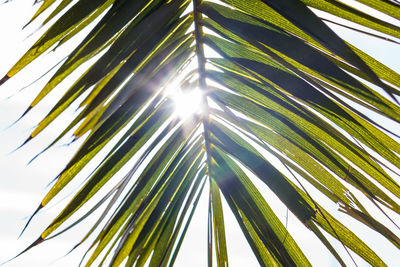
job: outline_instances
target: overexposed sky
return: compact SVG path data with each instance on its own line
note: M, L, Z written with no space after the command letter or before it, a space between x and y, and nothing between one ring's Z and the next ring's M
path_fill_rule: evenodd
M23 112L45 83L45 78L28 88L18 92L23 86L28 84L65 56L64 50L62 48L35 63L1 87L0 96L0 263L15 255L33 241L56 214L59 208L47 208L36 217L24 235L17 240L19 234L31 213L35 210L48 189L47 185L58 173L72 156L74 151L78 148L79 141L68 147L62 145L70 140L65 139L27 166L28 161L47 145L62 126L68 122L77 106L73 106L51 127L38 136L37 140L19 150L11 152L25 140L32 129L49 110L54 102L75 79L70 79L66 81L30 113L16 124L8 128ZM21 31L22 28L38 7L31 7L32 1L15 0L0 6L0 76L4 75L8 70L29 47L43 31L43 28L30 37L40 24L34 24ZM43 244L14 260L6 266L77 266L85 249L85 246L66 257L62 258L80 239L91 223L86 223L65 235ZM203 194L202 199L180 253L176 266L206 266L207 194ZM350 42L361 48L400 73L400 46L351 32L345 29L340 29L340 34ZM228 252L231 266L258 266L257 262L240 231L232 214L226 211ZM321 247L315 237L309 235L309 231L289 214L289 231L296 229L293 236L315 266L337 266L336 262L325 248ZM395 266L400 261L399 250L377 234L367 231L367 227L357 223L352 223L357 233L391 266ZM284 223L287 211L262 183L257 184L269 203L273 203L277 210L277 215ZM337 217L347 220L346 215L336 212ZM362 260L356 257L358 266L366 265ZM337 241L333 241L340 252L344 251ZM76 181L68 190L76 188L80 181ZM395 219L400 223L400 218L396 215ZM88 172L80 176L82 180ZM342 253L343 258L349 257ZM60 200L62 205L66 201ZM334 209L334 205L328 204ZM84 36L84 31L80 36Z

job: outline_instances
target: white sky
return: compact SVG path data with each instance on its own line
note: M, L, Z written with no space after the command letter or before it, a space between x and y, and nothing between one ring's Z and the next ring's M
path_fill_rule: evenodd
M11 128L5 129L19 117L43 85L46 79L8 99L7 97L13 95L21 88L47 69L42 67L43 62L51 66L63 57L62 49L41 61L35 63L2 87L0 95L0 263L15 255L33 241L56 214L57 209L48 209L36 217L24 235L18 241L17 238L28 216L34 211L47 190L46 186L57 174L72 155L79 143L67 147L59 145L44 154L27 167L28 161L47 144L57 130L69 120L76 106L72 108L53 127L39 135L36 141L15 152L9 153L23 142L37 122L47 113L54 101L74 79L65 82L58 91L53 93L27 116ZM16 1L0 6L0 76L4 75L11 66L34 41L43 30L24 40L37 26L33 25L21 32L22 27L32 15L35 8L30 7L33 1ZM37 247L5 266L76 266L85 250L85 246L68 256L56 261L71 249L90 225L86 223L68 234ZM207 198L204 194L200 205L180 253L176 266L206 266L206 238ZM369 53L395 70L400 71L400 46L358 35L346 30L340 30L341 34L351 42ZM231 266L258 266L257 262L247 245L243 245L244 239L236 223L228 223L234 221L233 215L226 211L228 251ZM336 262L314 237L308 236L308 231L289 215L289 230L297 229L294 236L312 262L316 266L337 266ZM355 230L390 266L396 266L400 260L399 251L382 237L367 230L365 226L355 223ZM267 201L276 203L278 217L285 222L286 211L263 185L257 184L265 194ZM363 266L362 260L356 258L359 266ZM338 243L334 241L339 251L343 250ZM344 215L337 212L338 217L346 219ZM398 215L396 221L400 222ZM341 253L345 259L346 254Z

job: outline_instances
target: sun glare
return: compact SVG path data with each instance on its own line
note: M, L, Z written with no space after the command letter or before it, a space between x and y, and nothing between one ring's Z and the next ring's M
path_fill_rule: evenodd
M174 102L175 109L174 114L182 118L185 118L191 115L200 111L202 94L200 90L196 88L197 89L189 90L180 90L182 89L174 90L170 95Z

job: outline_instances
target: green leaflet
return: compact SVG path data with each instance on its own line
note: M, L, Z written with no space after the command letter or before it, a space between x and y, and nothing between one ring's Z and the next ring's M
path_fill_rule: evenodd
M137 114L141 107L145 105L149 99L153 96L155 87L151 86L150 88L144 88L138 91L123 105L117 111L98 127L91 134L73 158L59 176L56 184L58 189L51 194L48 194L48 198L41 203L44 207L50 199L54 197L53 193L57 192L63 187L62 184L68 183L85 165L89 160L93 158L108 141L114 136ZM191 51L190 51L181 57L178 57L177 61L172 61L174 68L168 70L171 71L175 68L179 69L179 67L184 63ZM163 72L157 74L162 77L163 80L168 79L168 75ZM67 132L68 128L61 134L61 136ZM147 118L143 117L144 121ZM78 121L79 117L75 120ZM162 83L164 81L158 81ZM54 141L51 145L55 143Z
M400 239L382 224L372 218L361 204L346 190L338 193L334 197L326 193L326 195L336 202L336 196L341 196L341 193L346 194L344 202L348 205L343 205L341 210L356 219L379 232L383 235L395 245L399 246ZM272 137L262 138L267 142L290 157L294 154L290 148L292 145L284 139L278 137L281 136L277 135ZM306 179L319 189L323 193L326 191L322 188L303 172L294 165L282 158L279 159L284 163L287 164L305 179ZM321 233L319 232L318 228L312 228L312 229L322 241L326 245L339 261L342 261L340 257ZM262 137L269 130L248 121L246 123L254 130L256 134ZM364 213L352 208L346 199L350 196L359 208L364 211ZM318 174L312 171L319 166L315 164L305 164L301 166L307 169L308 166L312 166L311 171L314 177L318 177ZM333 192L337 192L335 189L342 186L340 183L333 185ZM335 177L331 176L328 182L336 182ZM295 162L300 164L302 158L297 158ZM320 168L315 172L321 172L326 171L322 168ZM263 128L261 131L256 128ZM307 156L304 153L302 157ZM223 132L227 132L226 128ZM222 115L219 111L218 114ZM328 188L332 189L329 185ZM279 156L276 153L275 156ZM326 180L324 184L326 184Z
M261 20L270 22L270 23L290 32L304 39L311 44L323 49L321 45L294 24L288 20L283 16L267 5L260 0L253 1L252 5L248 5L247 1L239 0L222 0L222 2L232 6L236 9Z
M81 43L71 50L65 61L29 106L23 116L80 66L95 56L100 56L71 87L33 131L26 142L34 138L74 102L81 101L75 117L45 150L72 132L73 141L88 136L72 159L55 179L55 183L35 213L45 206L67 186L112 139L118 139L68 203L37 240L23 252L76 226L101 207L104 211L74 248L94 237L84 258L86 265L173 266L205 184L209 181L208 239L209 265L228 266L228 253L221 193L228 204L259 263L263 266L310 266L307 259L251 180L260 179L321 241L342 265L346 264L343 253L330 243L327 233L374 266L385 265L377 255L354 234L313 200L315 192L296 186L305 180L325 198L339 204L339 210L383 236L399 248L400 238L375 217L348 189L359 191L378 208L382 205L400 214L400 187L391 173L398 174L400 146L395 138L400 137L384 121L369 114L380 114L395 123L400 122L400 106L380 90L394 97L400 96L400 75L338 37L312 10L316 8L326 12L335 19L342 18L378 32L377 37L387 36L400 37L399 25L378 18L367 9L357 10L344 1L328 0L218 0L209 2L198 0L58 0L44 0L32 20L48 11L44 24L52 24L49 29L0 82L4 82L46 51L58 48L91 24L96 19L97 23ZM201 101L202 111L185 119L175 116L173 99L165 94L173 86L179 86L183 93L198 88L204 92ZM396 0L355 0L398 19L399 5ZM133 167L120 181L115 180L124 165L133 163ZM295 177L287 177L273 164L276 159ZM90 210L77 218L72 217L86 208ZM219 55L210 59L208 47ZM117 182L107 193L107 184ZM264 152L272 154L275 160L264 156ZM366 82L379 86L378 92ZM98 195L102 201L91 204Z
M147 260L151 252L155 251L151 257L150 266L160 266L162 261L168 261L168 256L165 254L170 244L169 240L172 237L176 222L180 219L179 217L184 216L184 214L179 212L184 202L185 198L189 193L190 186L194 183L202 155L196 159L196 161L186 169L182 168L181 174L186 171L187 172L180 176L178 171L177 174L170 178L171 182L166 185L167 187L163 193L156 207L151 214L145 225L141 231L129 255L128 262L136 262L137 265L142 266ZM198 185L199 180L195 183Z
M72 0L63 0L49 16L47 17L43 23L44 24L46 24L48 22L63 10L66 6L72 2Z
M256 98L249 98L253 101L257 101L258 104L280 114L287 119L299 127L312 135L320 133L314 137L320 140L323 136L324 141L332 146L336 150L342 151L342 154L351 157L360 167L369 169L371 176L394 193L395 194L399 194L400 192L397 184L382 170L380 166L371 160L368 155L349 140L342 135L335 129L326 124L321 120L316 120L302 116L299 113L287 106L283 105L270 96L266 97L258 93ZM249 86L232 77L229 77L221 73L213 72L209 77L221 83L235 92L237 92L247 97L254 92ZM349 153L345 153L346 149ZM330 143L331 140L334 143ZM359 158L359 160L354 159Z
M238 126L244 131L248 130L241 125L246 126L260 138L280 151L285 155L292 160L306 171L312 175L310 176L303 172L303 174L299 168L295 171L302 174L302 176L315 186L322 192L323 192L333 201L337 202L339 200L349 205L351 200L347 195L348 189L343 185L332 175L307 153L285 138L284 137L268 128L263 127L247 120L238 118L242 124ZM238 122L235 119L229 116L225 113L219 112L216 110L212 112L219 117L222 117L230 122L234 125ZM291 163L282 157L280 159L287 164ZM293 164L289 165L292 169L297 167ZM259 142L256 138L252 141ZM328 191L324 190L328 189Z
M348 44L366 63L375 73L377 73L380 78L400 88L400 74L397 73L377 60L367 54L354 46L350 44ZM355 73L357 75L379 86L379 83L371 79L366 75L362 74L362 75ZM399 89L393 89L395 94L399 95L400 94ZM348 67L344 69L348 70Z
M192 130L190 126L193 122L188 121L189 125L184 124L182 128L174 133L164 144L152 159L141 174L135 186L130 191L125 198L123 202L111 218L108 223L93 243L93 245L98 242L99 243L89 259L88 264L94 261L97 257L110 241L125 223L132 213L136 211L143 200L160 178L166 175L167 169L176 165L179 159L180 151L185 148L184 146L191 135L185 135L184 129Z
M49 192L43 200L42 205L44 206L66 185L87 162L105 145L104 141L105 142L112 138L116 133L113 128L116 127L122 127L118 124L123 123L127 123L123 121L114 121L114 127L105 127L110 131L111 136L107 136L101 129L97 131L91 136L95 143L91 145L91 138L87 139L87 142L80 149L64 170L60 175L56 183ZM171 112L170 107L168 103L164 103L164 119L166 119ZM146 122L149 118L146 118L142 123ZM131 138L133 142L135 138ZM157 127L152 130L157 130ZM139 124L138 128L142 126ZM101 138L97 138L98 135ZM121 114L116 114L117 116ZM101 140L104 138L106 140ZM109 119L113 120L114 118Z
M211 176L214 177L232 210L236 210L242 212L255 231L262 242L268 248L270 255L270 261L287 266L308 266L309 263L296 244L279 220L272 211L259 192L244 173L232 160L219 150L213 149L212 154L215 164L213 164ZM257 227L262 224L264 227ZM281 242L285 239L284 243Z
M107 52L100 60L103 66L102 71L104 74L113 69L122 61L131 55L133 51L134 51L146 41L159 29L166 25L168 25L171 20L173 20L177 10L180 8L182 9L181 5L184 0L179 0L169 4L167 4L154 12L153 16L147 17L137 24L136 27L129 27L124 31L120 37L116 39ZM33 107L57 85L69 75L74 70L81 64L83 59L76 59L70 56L70 58L62 65L45 86L39 94L33 101L29 107ZM138 31L141 34L137 34Z
M162 107L160 110L151 116L149 120L133 133L131 135L121 147L103 163L101 167L93 174L91 178L76 196L77 200L80 204L79 205L75 204L75 198L71 203L71 207L67 206L65 209L55 220L42 235L42 238L44 238L57 228L68 216L82 205L86 201L131 158L159 128L166 120L169 114ZM52 195L61 189L57 183L47 195Z
M365 260L373 266L387 266L371 249L360 239L351 231L344 226L337 220L332 216L317 203L308 196L304 191L300 190L297 186L292 183L292 185L304 198L310 205L316 205L317 212L316 213L312 220L308 221L308 225L315 224L319 226L335 238L339 240L343 244L355 252ZM311 229L315 228L315 225L310 227Z
M382 12L394 17L398 19L400 19L400 6L397 4L390 1L382 0L356 0L366 5L376 9Z
M197 179L202 179L202 185L200 185L200 190L199 188L195 201L194 199L193 207L188 217L188 219L180 236L175 248L174 249L168 266L173 266L177 255L183 241L183 239L187 232L187 230L192 219L195 209L196 208L204 187L206 179L205 180L206 167L204 166L201 170L198 176L199 178ZM176 240L178 233L179 232L175 232L174 235L173 240ZM179 220L179 225L181 225L183 220ZM170 242L170 246L169 250L172 250L172 246ZM185 209L185 213L188 206L186 204ZM192 191L191 194L193 193L194 194L196 192ZM172 253L170 252L168 251L168 253ZM187 204L189 203L188 201Z
M127 233L127 235L121 240L122 244L116 251L116 255L112 261L113 266L118 266L129 254L139 236L141 229L146 226L151 219L151 215L156 211L158 203L162 203L164 199L169 200L168 193L169 185L177 185L183 182L182 180L175 178L175 176L183 178L187 175L189 166L200 162L196 159L201 159L200 147L194 146L188 154L184 156L181 162L176 167L173 171L170 166L166 173L165 179L167 178L163 184L152 189L151 194L147 197L146 201L139 210L144 215L141 215L134 220L132 226L133 231Z
M388 23L370 15L364 13L343 3L337 2L338 1L326 0L321 1L313 0L300 0L305 4L309 6L337 16L359 24L364 26L398 38L400 37L400 28L392 24Z
M181 214L179 215L176 226L171 234L169 239L167 243L168 245L164 251L161 259L161 263L157 266L161 265L166 266L168 261L173 265L174 255L176 255L171 252L177 253L180 247L179 244L180 240L182 240L186 233L186 230L190 222L195 210L205 184L206 179L205 178L205 167L203 166L197 174L197 179L196 177L187 200ZM181 229L186 214L189 210L191 205L191 212L188 217L188 219L185 224L179 240L175 250L174 250L173 244L175 244L179 234L179 230ZM179 202L183 200L183 195L180 196ZM176 214L180 209L175 209Z
M372 147L378 146L376 148L379 154L384 155L387 151L389 154L387 159L394 163L398 161L397 157L387 148L389 148L398 153L400 147L396 142L384 133L380 131L370 124L364 121L364 119L359 117L361 114L356 115L351 113L344 115L340 118L332 115L333 113L328 112L324 109L329 109L329 105L321 105L310 103L309 104L338 125L349 132L353 132L354 136L359 136L360 132L364 136L360 139L366 138L372 140L369 146ZM245 73L244 69L240 69L236 64L224 59L212 59L212 63L216 63L216 66L235 74L232 76L240 75L242 80L249 79L249 72ZM248 62L251 64L243 64L243 66L252 67L256 73L260 70L268 69L268 65L264 67L258 63L254 62ZM319 95L321 96L319 92L311 93L307 93L299 92L297 100L305 98L307 102L308 95L313 98ZM296 90L291 90L297 87L292 85L286 87L288 92L296 94ZM351 119L349 120L350 125L343 125L342 119L347 118ZM232 58L236 62L246 62L241 58ZM386 145L382 151L379 147L381 143ZM268 90L273 94L278 95L278 93L272 90ZM252 83L255 84L252 79L247 82L248 84ZM270 78L271 76L267 73L263 76ZM268 88L265 84L262 88ZM257 63L261 67L257 68ZM309 91L314 91L312 87ZM355 134L354 129L358 129ZM257 99L256 95L253 99ZM324 98L329 101L326 97L321 97ZM261 84L256 85L261 87Z
M48 49L54 44L58 41L66 34L80 24L89 15L95 12L99 15L109 6L116 0L82 0L78 2L70 9L49 29L15 65L11 68L7 74L7 77L12 77L28 64Z
M212 220L214 232L215 246L217 261L217 266L221 267L228 266L228 259L226 242L225 233L225 225L223 213L223 209L219 189L214 179L209 179L210 187L210 196L209 201L211 201L212 213Z
M372 217L359 211L358 210L348 206L342 206L340 210L362 222L369 227L375 230L380 233L393 243L396 247L400 248L400 238L398 237L390 230L384 225L379 222Z
M392 207L396 207L398 206L394 203L396 202L391 201L392 205L395 205ZM375 189L372 191L376 192L376 189L378 189L371 184L369 184L369 186L373 186ZM252 99L257 99L260 98L256 96ZM386 195L385 199L389 199ZM267 142L269 142L269 139L266 139ZM383 192L382 192L378 193L382 195ZM220 63L221 63L221 60L217 61ZM362 179L365 181L368 181L364 179ZM345 163L344 167L346 165ZM236 70L237 72L237 67ZM379 190L377 191L379 192Z
M312 92L313 88L306 83L302 82L305 87L295 82L291 82L290 76L283 72L279 73L285 76L286 74L286 78L278 77L272 73L267 71L264 76L269 78L276 83L286 88L296 88L296 90L287 90L291 93L298 99L301 99L305 101L323 115L348 132L368 145L368 146L384 156L389 161L398 166L399 162L397 156L387 147L391 147L395 152L399 151L399 148L391 138L371 125L366 122L361 120L353 114L346 114L345 110L342 109L323 95L318 92ZM326 124L325 123L324 129L338 139L346 140L346 138L340 134L333 128ZM317 117L310 114L316 124L324 125L324 123ZM341 114L340 119L336 116L332 116L332 112L337 114ZM380 168L379 166L375 165L379 171L386 175ZM349 140L345 142L351 143ZM292 78L296 79L294 75ZM299 89L298 93L295 92ZM359 124L360 121L363 125ZM390 181L391 179L387 176ZM378 135L380 139L377 138ZM387 146L384 145L385 142Z
M350 65L354 66L363 72L370 79L392 96L392 91L387 85L380 81L376 73L360 57L357 53L331 30L302 3L296 0L287 0L276 2L272 0L256 1L251 5L246 5L245 1L241 0L223 0L228 3L248 14L266 21L273 24L286 31L290 32L299 37L305 40L309 43L328 52L327 54L333 53L332 58L339 57L345 60Z
M159 59L163 58L166 62L181 54L170 52L178 50L183 53L183 49L188 44L183 45L183 40L188 40L183 35L190 23L190 18L187 17L183 19L174 22L173 27L167 27L162 29L139 47L125 60L123 65L117 70L113 76L104 83L99 93L94 96L92 100L87 105L84 112L89 112L121 86L123 83L127 83L123 87L122 92L126 88L132 87L131 91L145 85L144 79L151 79L155 77L150 74L152 73L141 72L143 65L146 69L151 69L155 73L154 65L157 65L159 70L163 67L165 63ZM90 87L94 83L101 80L102 76L99 76L95 68L89 77L89 81L83 85L85 88ZM154 54L158 55L153 62L148 60ZM112 103L111 105L121 106L120 100L118 104ZM100 64L96 67L101 69L102 64ZM170 44L170 46L165 47L165 43ZM128 98L125 94L122 98L124 99ZM135 73L132 77L126 76ZM118 102L113 99L112 102ZM121 93L117 96L120 98ZM108 110L115 108L110 107Z
M126 187L130 179L131 179L142 159L142 157L135 165L127 175L125 175L121 182L116 185L109 193L83 216L71 224L67 227L60 231L50 237L47 237L47 240L53 238L74 227L79 223L86 219L90 215L101 206L102 206L107 199L112 195L113 196L101 215L96 222L91 228L87 234L83 237L79 243L77 243L71 251L74 250L90 237L91 235L98 227L103 221L107 215L112 209L117 202L123 191Z
M171 182L163 194L158 206L153 213L146 224L144 231L148 229L154 229L154 230L150 232L151 238L155 237L156 235L160 236L155 240L154 248L154 252L151 257L150 266L162 266L169 260L168 247L172 245L170 243L174 231L180 231L174 227L180 217L185 215L184 213L180 214L180 210L184 203L185 198L189 193L190 186L195 182L195 178L200 165L203 160L204 152L201 152L192 164L186 169L184 174L177 173L171 178ZM138 241L134 247L139 252L142 248L141 244L144 239L139 236ZM141 262L146 263L147 257L140 255ZM154 223L157 225L157 229L155 229L150 225ZM159 217L166 225L162 226ZM131 258L134 262L134 257ZM194 188L190 190L198 189ZM132 252L129 257L133 254Z
M361 99L378 107L390 117L399 120L400 111L398 107L389 101L344 72L334 64L330 63L329 59L307 45L301 40L292 36L289 36L284 32L269 24L263 24L253 18L247 16L242 13L225 7L210 3L206 3L202 6L202 10L212 19L205 20L205 26L232 40L246 47L240 48L237 44L235 50L229 49L225 46L234 46L226 41L221 43L220 39L212 36L206 38L209 39L208 44L216 45L226 53L232 57L250 57L254 60L262 62L268 61L267 55L260 53L264 46L257 45L261 42L294 66L309 75L328 82L330 84L341 89L335 91L347 96L349 93ZM342 90L347 91L346 95Z
M173 173L167 171L160 179L147 197L151 201L153 193L157 193L162 183L168 187L163 192L158 205L152 213L143 229L140 233L129 256L129 261L135 262L137 257L138 262L144 263L152 250L155 249L149 266L160 266L161 262L167 262L172 249L171 242L163 242L158 239L160 235L160 229L162 232L162 238L169 238L176 239L179 229L188 207L190 200L186 201L184 212L180 213L178 226L174 230L174 234L170 231L166 232L162 229L166 223L169 228L175 225L180 208L175 205L181 206L195 175L198 173L200 164L204 155L193 151L186 153L181 153L180 155L186 154L188 156L197 158L195 163L192 166L191 160L182 160L178 154L177 158L180 163L186 165L174 165L174 163L169 167L175 169ZM189 199L193 198L200 182L203 177L200 172L200 175L192 188ZM201 138L191 148L198 150L202 142ZM160 213L167 206L167 211L163 213L162 217L158 220ZM184 176L180 173L187 172ZM183 167L191 165L189 168ZM144 247L145 252L142 251Z
M101 118L103 120L110 116L114 112L134 94L135 90L139 90L144 87L154 86L152 85L159 79L163 79L162 74L169 71L171 72L171 68L174 70L181 68L182 59L187 60L193 51L192 44L193 40L190 35L186 35L178 40L178 46L170 48L173 50L161 51L167 53L159 53L150 66L145 66L143 70L138 70L134 76L129 80L126 83L117 95L112 100L107 110ZM95 101L98 100L97 97L88 106L88 110L95 105ZM107 84L103 91L106 91L111 85ZM177 78L175 72L172 77L167 77L171 79Z
M314 201L309 198L307 194L292 183L292 185L310 205L318 205L317 213L306 224L311 224L316 223L335 238L337 239L339 238L342 243L351 249L368 262L373 266L385 266L382 260L361 240L352 232L345 227ZM324 216L320 213L323 212ZM333 232L332 227L334 230Z
M386 266L386 264L380 259L378 255L371 250L366 244L353 233L339 222L331 216L325 211L323 210L325 217L329 220L329 225L326 221L320 214L317 214L315 222L310 222L310 224L316 223L317 225L321 227L327 232L335 238L337 238L336 235L337 234L342 242L349 248L355 252L365 260L373 266ZM331 225L335 230L335 234L332 230Z
M176 76L175 71L180 69L187 61L193 50L194 49L180 49L181 53L175 56L177 57L167 61L165 65L160 65L163 67L156 72L151 76L152 83L143 85L139 88L132 88L135 90L128 90L129 94L126 99L123 99L124 102L122 106L117 106L117 110L113 109L113 114L106 119L104 118L103 114L96 110L96 109L91 112L94 114L98 114L98 119L103 118L100 122L94 120L94 125L89 126L95 128L92 130L102 129L101 125L108 122L110 117L112 125L116 122L114 118L118 118L118 121L124 124L118 123L119 127L117 131L127 123L130 115L130 112L121 119L115 116L121 116L121 111L124 113L126 109L135 111L134 115L139 111L134 109L146 102L159 92L154 92L157 88L163 86ZM74 121L57 139L58 139L76 124L82 117L86 115L88 107L86 107ZM115 102L114 99L119 100L121 93L114 97L104 109L103 112L109 111L109 107ZM129 81L125 86L126 87L132 84ZM91 114L88 114L90 120Z
M57 0L44 0L40 7L39 8L27 24L26 27L29 24L37 17L49 7ZM65 0L67 1L69 0Z
M131 63L124 61L104 77L99 76L96 80L91 73L92 68L96 65L96 63L73 85L39 124L32 133L31 136L35 136L40 132L75 100L86 90L90 88L90 86L97 82L95 87L90 94L84 101L87 106L80 116L82 117L89 113L101 103L105 101L110 94L118 88L118 85L124 81L122 75L134 72L137 62L142 59L146 54ZM163 67L165 63L161 60L168 62L168 59L173 56L178 56L177 53L172 53L181 46L185 46L184 39L182 37L160 51L157 51L159 56L147 62L143 71L139 70L135 71L137 75L134 76L136 86L130 82L126 86L140 87L146 80L153 78L150 72L155 72L154 66ZM151 44L147 44L145 52L149 49ZM187 23L183 26L183 30L188 27ZM118 84L114 84L113 80L116 80ZM177 34L175 38L179 37L181 35ZM134 59L132 56L130 60Z
M69 63L72 64L77 62L82 59L87 60L112 43L122 35L125 29L133 28L142 21L145 16L153 11L155 6L159 5L160 0L146 1L143 0L133 1L120 0L115 2L110 9L100 21L91 31L87 36L71 53L69 57Z
M231 209L235 216L240 226L242 231L251 247L261 266L284 266L276 261L271 253L263 243L263 242L257 234L254 227L252 226L250 222L247 218L243 211L237 209L235 204L229 199L228 202L232 208Z
M396 166L400 166L400 162L397 156L391 150L400 153L400 146L391 138L370 124L366 122L355 114L343 108L332 101L313 87L296 76L280 70L273 65L267 65L253 60L249 60L245 58L233 58L232 60L245 67L252 70L261 76L266 77L275 84L292 95L298 100L303 100L310 106L337 125L363 142ZM239 77L236 79L245 80L244 83L251 86L257 84L253 81L247 81L246 78ZM253 99L260 99L255 93ZM254 88L259 88L258 85Z
M276 169L253 148L238 136L231 131L213 121L210 125L210 130L217 139L211 142L216 146L237 159L248 168L262 180L300 220L304 223L312 217L314 213L313 209L310 207L292 187L285 177Z
M264 0L271 7L312 37L331 51L352 65L355 66L367 74L371 79L375 80L385 89L384 84L380 82L377 76L359 56L340 38L328 27L310 10L306 6L300 2L295 0L284 0L277 2L270 0Z
M315 158L322 162L336 172L343 179L354 184L365 192L368 196L379 195L379 198L385 199L381 203L394 210L400 211L400 206L383 192L363 175L350 165L334 152L331 152L329 147L324 144L329 138L321 142L320 137L326 134L321 132L318 136L304 132L303 125L297 123L303 119L299 118L297 122L291 122L281 116L275 111L270 111L240 97L224 92L220 90L216 91L214 89L213 93L223 104L234 109L255 120L267 127L272 129L298 145L302 149L307 152L317 155ZM360 162L364 160L353 154L353 163ZM367 167L367 173L370 171L375 172L371 167L366 164L360 164ZM348 150L346 154L350 156L352 153ZM345 150L341 149L343 156ZM377 179L377 175L372 178Z
M333 247L332 245L323 234L315 224L311 223L308 224L308 225L311 231L315 232L314 233L335 257L341 265L342 266L346 266L346 265L343 260Z

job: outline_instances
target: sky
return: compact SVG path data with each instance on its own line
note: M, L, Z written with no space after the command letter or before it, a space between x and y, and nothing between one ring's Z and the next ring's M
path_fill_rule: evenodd
M44 64L51 66L63 58L65 50L61 48L39 60L5 84L0 90L0 263L11 258L37 238L46 225L56 216L59 209L68 199L59 199L58 207L47 208L36 217L23 235L17 239L27 219L37 207L48 188L48 183L58 174L81 143L77 142L69 146L64 146L69 140L65 139L28 165L29 161L50 142L56 132L71 119L77 106L72 107L51 127L38 136L37 140L18 150L14 151L27 137L34 126L49 110L54 102L73 81L77 75L63 83L60 88L53 92L36 108L19 122L11 126L23 112L44 84L46 77L32 86L21 91L19 90L45 72ZM29 47L44 30L37 30L38 24L29 25L25 30L21 30L37 7L30 6L33 1L16 0L0 6L0 76L4 75L8 70ZM82 247L66 257L63 257L75 244L90 225L91 220L64 235L41 245L7 264L6 266L76 266L79 262L86 246ZM198 207L176 263L176 266L206 266L206 239L207 197L204 193ZM341 36L370 54L390 67L400 72L400 46L379 40L372 40L367 36L356 34L344 29L339 29ZM258 266L257 262L238 227L231 212L224 212L227 228L228 253L231 266ZM296 229L294 237L311 261L315 266L337 266L336 262L314 237L308 235L308 230L294 219L289 212L288 229ZM373 233L361 224L350 222L355 230L390 266L395 266L400 260L399 251L377 234ZM264 194L268 202L273 203L280 221L286 222L286 210L263 184L256 184ZM85 172L67 190L73 191L89 171ZM360 267L365 265L360 258L355 257ZM336 215L344 220L349 219L337 211ZM332 240L340 252L340 244ZM400 223L400 216L393 217ZM335 206L331 204L333 211ZM80 36L84 36L84 31Z

